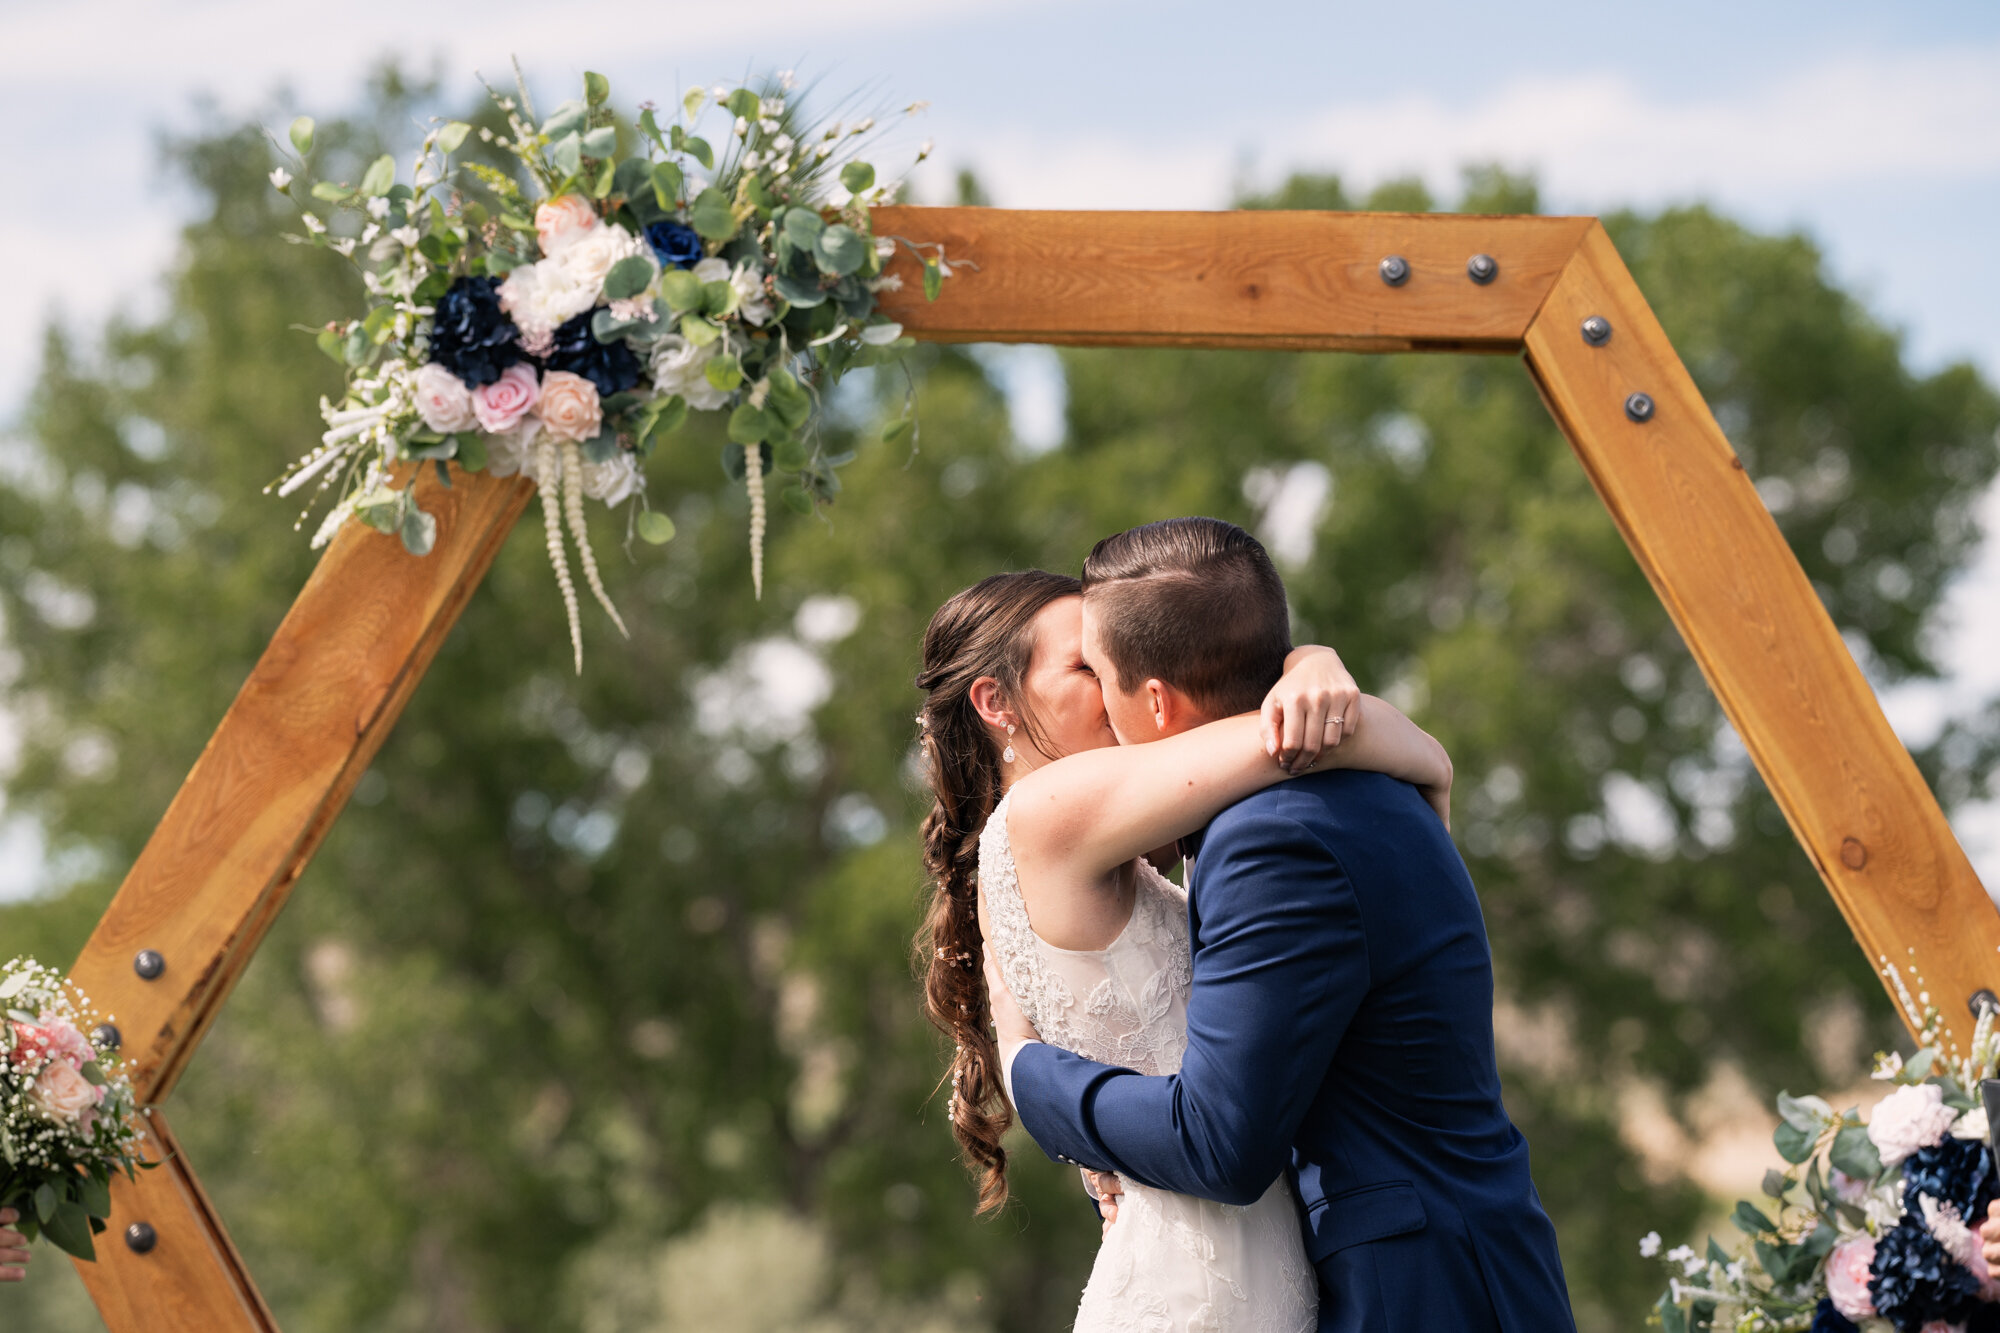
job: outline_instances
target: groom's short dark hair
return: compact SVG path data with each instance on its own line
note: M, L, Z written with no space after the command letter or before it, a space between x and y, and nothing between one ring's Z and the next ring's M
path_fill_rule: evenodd
M1291 646L1284 584L1262 545L1241 527L1215 518L1187 517L1150 523L1099 541L1084 563L1081 583L1099 623L1100 645L1125 692L1154 677L1181 690L1203 710L1217 717L1255 710L1280 675Z

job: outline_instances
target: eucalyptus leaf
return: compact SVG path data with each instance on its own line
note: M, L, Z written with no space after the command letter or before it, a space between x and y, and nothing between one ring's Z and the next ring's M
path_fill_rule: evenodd
M437 522L434 516L411 504L405 514L399 530L400 537L406 550L413 555L421 557L429 554L435 543L437 532Z
M488 464L488 451L484 438L476 434L467 433L458 437L459 442L457 460L462 470L469 472L483 472Z
M43 1182L36 1189L34 1195L34 1204L39 1221L45 1226L56 1213L59 1203L59 1197L51 1184Z
M670 162L661 162L652 166L651 179L656 199L662 209L670 210L675 207L684 183L684 174L677 164Z
M616 431L606 426L596 437L582 443L581 452L586 460L594 464L603 464L611 461L620 451L620 447Z
M770 432L770 422L761 410L746 403L739 406L732 412L728 422L727 431L729 439L741 444L764 441Z
M446 154L455 153L462 145L472 128L467 122L455 121L449 123L439 131L436 142L439 149Z
M705 378L715 389L729 393L742 385L744 377L739 359L732 355L722 355L711 358L704 367Z
M1937 1047L1926 1047L1915 1054L1907 1063L1901 1072L1900 1081L1908 1083L1914 1083L1922 1081L1928 1073L1938 1054Z
M1741 1230L1749 1236L1776 1234L1778 1229L1775 1223L1762 1211L1747 1201L1739 1201L1731 1217L1731 1221Z
M907 438L914 428L914 419L904 416L889 423L882 430L881 437L884 444L897 444Z
M679 325L681 336L686 338L688 342L697 346L705 346L715 341L720 335L720 330L713 324L697 315L689 314L683 316Z
M549 158L565 176L573 176L580 171L582 154L581 137L572 133L557 139L549 146L548 153Z
M289 128L289 137L292 145L301 158L310 155L314 146L315 132L315 120L311 117L302 115L294 119Z
M1874 1180L1881 1173L1883 1166L1879 1152L1863 1126L1844 1126L1836 1136L1827 1155L1831 1165L1851 1178L1865 1182Z
M541 133L554 140L573 133L580 133L587 125L589 109L584 102L572 99L559 104L542 124Z
M865 261L870 250L870 242L860 233L842 222L824 228L814 245L815 258L823 270L834 275L844 277L855 273Z
M394 183L395 163L393 156L384 153L372 162L362 178L359 188L361 193L372 197L386 195Z
M657 510L648 510L637 516L636 529L642 540L655 545L665 544L674 538L676 531L674 521L667 515Z
M689 270L673 268L663 271L660 281L660 295L671 310L677 313L698 309L703 301L703 285Z
M1762 1192L1769 1197L1782 1200L1790 1184L1788 1177L1782 1172L1775 1169L1767 1169L1764 1174L1761 1185Z
M667 144L659 129L654 111L650 107L642 110L638 123L640 131L656 145L665 151Z
M587 156L600 159L612 157L616 149L616 126L603 126L592 130L582 136L581 141L582 152Z
M618 261L606 273L603 284L603 295L607 300L618 301L637 296L652 282L656 270L653 261L642 255L633 255Z
M616 163L611 157L605 157L599 161L595 174L590 181L589 190L591 197L598 199L606 198L610 193L615 182Z
M827 293L815 283L799 279L788 273L781 273L775 278L774 285L777 295L794 307L809 308L820 306L827 299Z
M729 196L711 185L697 196L689 210L689 224L705 239L713 241L726 241L734 235L738 225Z
M1800 1130L1788 1122L1780 1122L1774 1133L1774 1145L1782 1158L1790 1164L1801 1163L1812 1154L1817 1140L1817 1132Z
M727 280L718 280L703 284L703 296L702 307L703 313L713 318L722 318L733 312L737 307L740 297L733 283Z
M1777 1110L1785 1122L1801 1130L1816 1133L1824 1126L1835 1119L1831 1106L1816 1095L1794 1098L1787 1092L1780 1092L1777 1099Z
M794 437L788 437L773 444L774 463L777 468L788 471L795 471L803 468L810 459L805 443ZM767 404L766 412L767 418L770 414Z
M786 211L783 217L782 229L787 239L794 245L803 250L811 250L825 229L825 224L817 213L807 208L793 208Z
M739 88L728 95L723 104L737 117L753 120L761 114L761 99L749 89Z
M96 1059L82 1065L79 1072L87 1082L96 1087L107 1087L108 1081Z
M322 201L338 203L349 199L355 192L349 187L325 180L314 183L310 192L313 197Z
M702 164L704 168L712 170L714 166L714 157L712 148L705 139L691 135L685 137L681 145L682 149Z
M872 187L876 176L875 169L868 163L860 161L850 161L841 168L840 177L842 185L854 194L859 194Z
M783 502L800 514L809 515L813 512L813 501L811 495L801 486L794 485L785 487L781 494Z
M586 71L584 75L584 86L586 99L589 105L595 107L607 102L609 95L609 79L601 73Z
M936 262L931 259L925 259L922 264L922 282L927 301L935 301L941 292L942 274Z

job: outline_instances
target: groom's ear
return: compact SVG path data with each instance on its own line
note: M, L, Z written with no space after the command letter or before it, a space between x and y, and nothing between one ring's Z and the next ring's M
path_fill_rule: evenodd
M1178 691L1160 680L1153 678L1146 681L1143 688L1157 735L1162 737L1172 734L1184 720L1185 701Z

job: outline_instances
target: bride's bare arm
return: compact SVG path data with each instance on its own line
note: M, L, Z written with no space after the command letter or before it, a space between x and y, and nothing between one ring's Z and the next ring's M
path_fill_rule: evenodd
M1060 871L1064 881L1098 877L1127 861L1197 829L1234 801L1291 776L1267 750L1258 714L1246 714L1205 725L1157 742L1087 751L1062 758L1022 778L1013 788L1008 832L1018 859ZM1374 696L1360 696L1362 718L1352 737L1322 754L1316 769L1351 768L1378 771L1418 785L1440 812L1451 781L1451 764L1442 746L1392 706Z

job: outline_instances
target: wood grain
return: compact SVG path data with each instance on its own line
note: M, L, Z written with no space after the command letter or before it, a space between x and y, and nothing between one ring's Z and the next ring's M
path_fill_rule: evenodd
M423 559L407 555L396 538L350 523L325 554L131 869L75 966L74 976L101 1012L115 1016L141 1101L164 1100L287 896L534 490L527 481L457 473L455 486L443 488L424 472L418 502L439 521L436 547ZM142 949L155 949L167 959L165 972L151 983L136 976L132 959Z
M900 207L875 211L876 234L942 245L953 271L936 303L924 300L917 264L901 247L890 272L903 279L902 290L883 294L883 310L919 338L942 342L1001 341L1089 345L1243 346L1290 349L1513 351L1592 219L1584 218L1264 211L1178 212L1092 212ZM1393 288L1382 280L1377 265L1388 255L1402 255L1412 266L1407 283ZM1484 287L1470 280L1465 265L1478 252L1498 261L1498 277Z
M1594 223L1527 334L1527 362L1571 444L1873 966L1919 964L1927 987L1961 1041L1972 1028L1967 1000L1980 987L2000 988L2000 917L1777 526L1603 229ZM1604 315L1614 328L1608 345L1592 348L1579 334L1590 315ZM1624 402L1635 390L1651 395L1657 411L1644 425L1627 419Z
M151 1115L144 1156L162 1165L128 1182L121 1177L114 1182L109 1230L96 1238L97 1262L75 1264L108 1331L125 1333L278 1333L276 1324L220 1220L158 1109ZM141 1220L154 1227L156 1246L145 1255L134 1253L123 1240L126 1227Z

